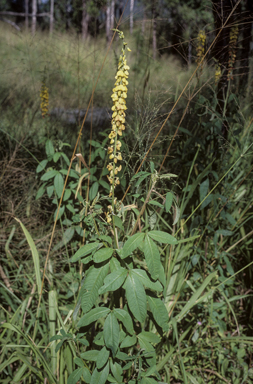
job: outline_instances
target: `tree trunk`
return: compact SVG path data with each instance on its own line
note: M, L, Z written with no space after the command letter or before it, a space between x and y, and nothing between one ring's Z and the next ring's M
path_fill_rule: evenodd
M145 32L145 28L146 18L146 9L145 7L143 13L142 28L142 34L144 37Z
M36 31L36 20L37 16L36 18L37 12L37 0L32 0L32 35L34 35Z
M69 30L71 23L70 13L71 11L71 5L70 0L66 0L65 6L66 14L66 30Z
M133 30L133 16L134 4L134 0L130 0L130 34L132 34Z
M53 31L54 19L54 0L51 0L50 7L50 33L51 35Z
M253 5L252 0L247 0L246 3L246 10L243 14L243 20L240 20L240 25L242 25L242 36L243 34L242 43L242 50L240 59L240 63L239 74L240 74L239 81L239 87L242 92L245 92L248 83L249 67L250 46L252 38L252 34L253 12Z
M25 0L25 16L26 14L25 19L25 23L26 31L28 31L29 25L29 16L28 18L29 10L29 0Z
M153 13L153 58L156 59L157 51L157 23L156 19L158 15L157 12L155 1L153 3L152 15Z
M110 27L111 31L114 27L114 23L115 9L115 0L112 0L111 2L111 6L110 19L111 17ZM112 36L112 33L111 34Z
M111 39L111 30L110 32L111 26L111 11L110 0L107 0L106 17L106 35L107 43L109 43Z
M86 40L88 37L88 32L89 16L87 12L87 7L86 0L83 0L83 4L82 21L82 36L83 40Z

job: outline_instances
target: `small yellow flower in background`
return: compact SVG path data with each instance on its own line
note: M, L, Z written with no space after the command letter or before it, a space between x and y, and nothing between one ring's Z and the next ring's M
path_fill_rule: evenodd
M229 47L229 53L228 72L227 78L229 82L229 80L233 80L233 70L236 57L236 49L238 34L239 32L238 25L236 25L232 27L230 32Z
M206 36L205 31L201 30L200 30L198 34L197 41L197 49L196 47L197 53L197 55L196 62L198 66L200 64L203 57L204 57L205 51ZM202 71L203 67L203 61L202 64L200 66L200 71Z
M221 75L221 68L219 64L217 64L215 70L215 85L217 85L220 79Z
M40 97L41 102L40 105L42 116L43 118L48 115L49 105L49 97L48 88L46 86L44 81L43 81L41 86Z
M114 160L107 165L109 173L107 176L109 182L111 186L109 196L113 199L112 206L107 207L109 210L106 214L107 223L111 223L111 215L114 210L114 206L116 203L116 199L114 199L114 190L116 186L120 184L119 177L114 177L122 170L122 166L117 163L122 160L121 148L122 144L119 139L122 135L122 133L125 129L125 112L127 108L126 105L128 78L129 74L128 70L131 68L127 64L125 52L127 43L123 41L123 45L119 59L117 71L115 78L116 79L111 97L113 102L112 111L112 119L111 121L112 129L109 135L110 143L108 150L109 160ZM124 40L124 36L123 32L117 30L120 39Z

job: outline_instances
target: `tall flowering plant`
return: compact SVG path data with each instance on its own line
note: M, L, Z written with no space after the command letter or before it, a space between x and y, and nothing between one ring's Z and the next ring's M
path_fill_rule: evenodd
M75 363L78 367L71 374L68 379L68 384L74 384L82 377L84 381L90 384L126 383L133 384L155 384L162 379L156 368L156 349L162 347L164 333L168 332L168 314L163 297L163 293L166 289L166 280L165 273L160 257L161 245L176 245L177 241L174 237L162 231L152 230L138 233L128 236L121 222L119 236L116 231L116 223L117 206L114 193L116 186L120 184L119 173L122 167L121 142L122 133L125 129L126 105L129 66L126 61L127 44L124 40L123 32L117 31L123 44L116 75L116 80L112 96L113 103L111 127L108 150L109 162L107 166L110 186L109 197L112 201L106 214L108 224L112 222L115 242L110 236L97 232L95 236L89 239L73 256L69 261L74 262L80 261L86 266L77 304L74 312L73 323L80 331L73 338L77 347ZM57 336L51 340L65 340L63 336ZM75 325L80 307L83 312Z
M123 32L117 30L119 38L123 40L123 45L118 64L118 69L115 78L116 80L112 95L113 104L112 109L112 129L109 135L110 143L108 148L108 152L110 163L106 166L109 172L108 179L111 186L110 189L109 197L112 197L112 205L107 206L109 210L106 214L108 224L112 221L111 213L114 213L114 208L116 200L114 198L114 188L121 183L117 174L121 171L122 165L118 162L122 160L121 149L122 144L120 140L122 133L125 129L126 104L128 79L129 74L128 70L131 68L127 64L125 52L127 44L124 40L124 36Z

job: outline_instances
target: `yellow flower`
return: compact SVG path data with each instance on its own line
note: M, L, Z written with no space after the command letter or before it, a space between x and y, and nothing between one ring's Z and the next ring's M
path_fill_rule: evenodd
M48 115L49 105L49 101L48 103L49 98L48 89L46 86L44 81L43 81L41 86L40 97L41 101L40 105L42 116L43 118Z
M111 131L109 135L110 144L108 150L109 159L113 161L106 165L110 175L107 175L110 185L111 184L109 196L114 196L114 190L115 186L120 184L119 177L115 177L122 170L122 165L117 163L122 160L122 155L120 151L122 145L121 141L116 138L122 136L122 131L125 130L125 118L126 114L125 111L127 110L126 101L128 88L127 87L128 83L127 79L129 75L128 71L130 68L127 64L125 53L125 49L127 44L123 42L122 52L119 59L117 72L115 78L116 80L114 84L113 92L111 96L113 102L112 111L112 118L111 122L112 126ZM124 36L122 32L119 32L120 38L124 39ZM115 211L114 210L114 202L111 212Z

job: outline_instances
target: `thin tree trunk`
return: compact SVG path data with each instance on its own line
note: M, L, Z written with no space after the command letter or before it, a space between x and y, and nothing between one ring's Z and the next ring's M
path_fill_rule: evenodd
M123 0L119 0L118 6L119 12L119 18L122 16L124 7Z
M146 17L146 8L144 8L143 16L142 25L142 35L146 34L145 33L145 29Z
M106 17L106 35L107 43L109 43L111 39L111 30L110 32L111 24L111 11L110 0L107 0Z
M71 24L70 13L71 9L71 5L70 0L67 0L65 5L66 9L65 7L66 11L66 30L69 30Z
M82 36L83 40L86 40L88 37L88 32L89 16L87 12L87 7L86 0L83 0L83 4L82 21Z
M153 5L153 11L152 9L153 17L153 58L156 59L157 51L157 22L156 20L157 16L157 12L155 2L154 0Z
M130 34L132 34L133 30L133 16L134 4L134 0L130 0Z
M252 0L247 0L246 5L246 12L244 12L243 17L244 15L242 22L240 23L241 25L243 35L242 44L242 48L239 73L240 74L239 83L239 87L242 92L245 92L247 88L248 78L250 68L249 67L250 46L252 39L252 33L253 11L253 7Z
M110 26L111 31L114 27L114 23L115 9L115 0L112 0L111 3L111 7L110 20L111 18L110 25ZM112 36L112 33L111 34Z
M28 31L29 25L29 20L28 16L29 12L29 0L25 0L25 15L26 13L25 18L25 23L26 31Z
M54 0L51 0L50 7L50 33L51 35L53 31L54 19Z
M37 12L37 0L32 0L32 34L34 35L36 31L36 22L37 16L36 18Z

